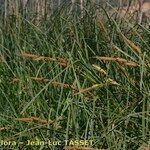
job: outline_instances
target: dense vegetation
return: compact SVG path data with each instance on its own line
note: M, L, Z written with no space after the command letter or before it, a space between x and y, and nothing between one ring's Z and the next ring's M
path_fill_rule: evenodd
M37 141L50 141L79 140L94 140L88 147L109 149L112 150L136 150L141 147L149 144L150 130L150 54L150 31L145 24L139 24L129 21L125 18L121 19L116 16L111 16L102 8L98 14L94 6L88 5L85 9L84 13L79 13L75 11L71 14L67 8L60 9L47 18L27 19L22 14L8 16L5 20L1 15L0 30L0 127L0 147L5 148L10 147L16 149L52 149L65 146L64 142L59 146L53 146L46 144L42 144L37 146L27 145L28 140ZM75 147L75 144L70 145Z

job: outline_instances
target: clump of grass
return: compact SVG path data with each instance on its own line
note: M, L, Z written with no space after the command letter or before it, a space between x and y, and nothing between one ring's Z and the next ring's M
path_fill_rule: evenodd
M37 149L36 145L31 147L26 145L27 140L39 140L46 141L49 139L64 141L70 139L90 139L94 140L93 145L88 145L91 147L116 150L123 149L138 149L141 145L148 144L149 138L149 84L150 76L149 47L148 43L149 39L149 30L140 25L136 28L130 27L125 31L123 23L119 24L117 20L111 18L101 9L102 16L96 15L96 8L88 6L84 8L84 12L81 16L76 12L68 15L69 8L65 8L61 9L44 22L34 22L27 20L21 16L12 17L5 25L1 23L0 38L0 98L1 102L0 107L0 138L7 140L14 140L18 142L24 142L23 146L18 144L15 148L20 148L24 149L27 147L31 149ZM52 149L47 145L37 147L40 149ZM53 122L49 123L50 119Z

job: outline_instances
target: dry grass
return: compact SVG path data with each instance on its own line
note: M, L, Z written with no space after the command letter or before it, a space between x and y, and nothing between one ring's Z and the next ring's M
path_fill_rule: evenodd
M94 144L86 147L65 147L65 150L98 150L95 148L113 149L111 150L130 149L137 150L141 144L146 150L149 147L142 144L149 142L149 114L150 110L149 93L150 85L149 87L150 76L148 75L150 71L149 54L149 30L138 24L135 28L129 26L130 22L110 18L104 11L101 13L102 19L97 21L97 15L94 6L89 4L82 16L82 19L76 10L71 16L70 10L62 10L54 15L48 20L37 25L23 18L12 17L7 24L0 23L1 25L0 43L1 47L0 56L8 55L5 58L1 57L0 70L0 121L1 139L14 139L18 142L24 142L31 139L49 139L60 140L79 139L94 140ZM17 145L14 147L8 147L14 149L30 149L24 145ZM38 145L39 149L47 149L47 145ZM36 150L38 147L34 146L30 150ZM53 146L52 149L61 148L58 146ZM59 125L63 128L58 129Z

